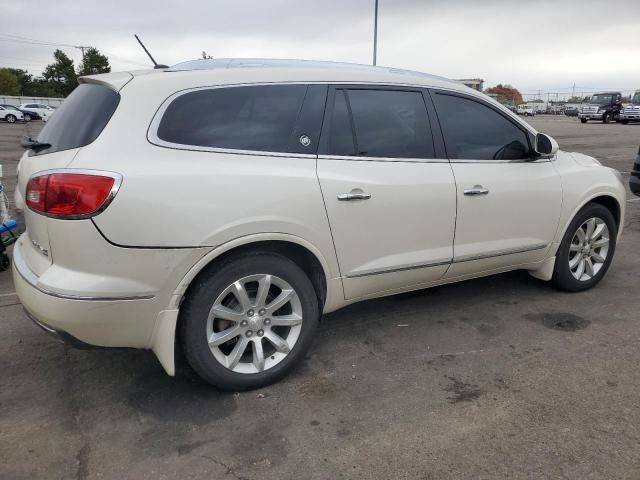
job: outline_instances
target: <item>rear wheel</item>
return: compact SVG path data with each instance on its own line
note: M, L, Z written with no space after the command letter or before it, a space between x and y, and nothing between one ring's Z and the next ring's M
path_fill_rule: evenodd
M267 252L257 252L231 258L203 275L191 289L181 308L180 339L186 360L203 380L221 389L235 391L255 389L272 383L284 377L305 354L314 336L320 315L317 295L311 282L302 269L292 261L278 254Z
M605 275L611 263L615 251L617 230L614 218L610 211L605 207L599 204L589 204L578 213L569 226L558 250L552 280L555 286L563 290L572 291L584 290L595 286Z
M6 116L5 119L8 123L15 123L17 119L15 115L10 114Z

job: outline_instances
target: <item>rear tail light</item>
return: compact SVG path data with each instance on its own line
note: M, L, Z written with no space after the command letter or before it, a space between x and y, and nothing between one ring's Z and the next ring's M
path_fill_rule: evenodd
M67 219L74 219L89 218L103 211L113 199L119 188L122 178L118 173L88 170L76 170L68 169L47 171L36 174L29 179L26 189L26 204L32 210L51 217Z

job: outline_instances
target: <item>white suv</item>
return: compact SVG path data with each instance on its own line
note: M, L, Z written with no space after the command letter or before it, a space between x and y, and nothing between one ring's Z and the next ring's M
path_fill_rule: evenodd
M624 220L625 190L619 173L582 154L560 152L556 143L489 98L452 80L403 70L318 62L247 60L197 60L160 71L113 73L81 78L80 85L52 117L21 161L18 186L25 200L26 231L14 249L14 278L17 291L28 313L42 328L72 342L95 346L152 349L170 376L174 374L177 346L201 378L223 389L240 390L258 387L280 379L303 356L314 336L321 315L362 300L521 268L570 292L592 287L603 278L611 262Z

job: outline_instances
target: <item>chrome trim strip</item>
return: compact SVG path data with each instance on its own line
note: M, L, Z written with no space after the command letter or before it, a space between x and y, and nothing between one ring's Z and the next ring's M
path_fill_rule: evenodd
M540 157L535 159L528 159L506 160L496 160L492 159L488 160L478 159L450 159L450 163L471 164L487 163L492 164L504 164L539 163L543 163L550 162L552 158L546 157ZM555 155L552 157L555 158Z
M113 179L114 183L106 199L98 209L91 213L79 215L70 215L50 214L43 212L32 210L36 213L47 217L68 220L74 220L91 218L103 212L110 204L114 199L121 186L123 181L123 177L120 173L102 170L74 168L58 168L54 169L45 170L34 173L29 179L36 178L40 176L52 174L80 174L109 177ZM25 203L26 206L26 198Z
M373 270L355 274L349 274L345 277L350 278L356 278L374 275L392 273L426 268L440 266L449 265L452 261L451 259L443 260L438 261L419 264L410 265L396 268Z
M544 249L548 247L550 244L540 243L525 247L517 247L506 249L498 250L481 254L466 255L454 258L452 263L460 263L496 257L509 255Z
M449 163L449 159L435 159L413 158L385 157L376 157L354 156L328 155L318 155L318 160L336 160L359 161L387 162L408 163Z
M146 300L154 298L154 295L139 295L133 296L111 297L83 296L59 293L49 290L38 285L38 276L29 268L24 259L21 251L23 240L18 242L13 251L13 260L14 268L23 279L31 286L42 293L54 297L63 299L89 301L118 301L141 300Z

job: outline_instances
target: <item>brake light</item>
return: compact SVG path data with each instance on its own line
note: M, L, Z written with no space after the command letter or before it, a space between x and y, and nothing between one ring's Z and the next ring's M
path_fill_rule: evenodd
M121 182L121 176L115 173L96 171L85 171L81 172L69 170L70 171L53 171L49 173L45 172L31 177L27 184L26 191L26 204L32 210L52 217L70 219L87 218L95 215L106 208L115 195Z

